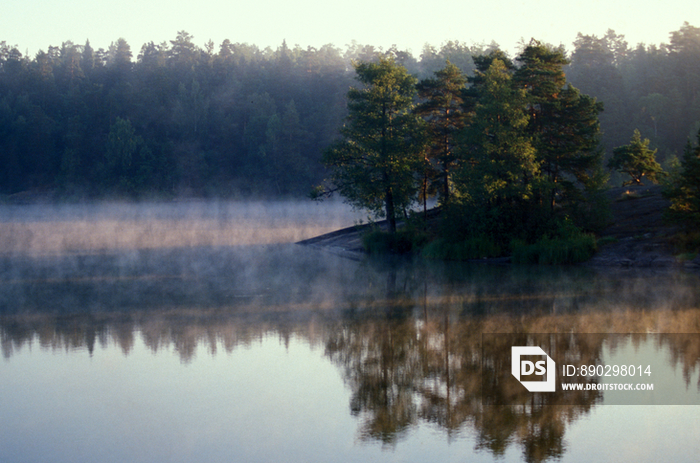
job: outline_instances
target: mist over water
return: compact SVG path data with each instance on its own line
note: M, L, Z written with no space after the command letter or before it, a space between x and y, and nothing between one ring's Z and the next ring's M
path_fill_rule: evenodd
M290 243L352 225L361 217L342 203L284 202L220 202L192 201L161 204L115 204L7 206L0 208L0 305L11 311L55 308L67 312L101 309L119 310L137 307L205 305L222 298L244 298L265 292L269 278L264 275L272 270L278 282L295 274L290 262L302 269L315 257L301 253ZM293 258L287 257L291 251L299 253ZM275 252L266 251L270 246L278 248Z
M586 447L599 428L610 431L595 443L600 460L610 460L619 454L616 446L627 438L642 449L636 461L657 461L661 456L684 462L696 454L700 419L692 406L669 414L669 408L624 407L617 415L606 413L604 394L579 394L573 404L535 404L519 390L510 393L526 405L505 409L484 407L480 370L483 362L504 363L504 357L482 357L483 333L508 333L519 336L541 333L600 333L596 341L558 344L559 351L583 363L638 350L651 352L675 378L677 391L692 402L700 392L700 283L698 275L674 271L600 270L583 267L527 267L435 262L406 258L350 260L294 242L351 225L363 216L338 203L253 202L247 203L198 201L162 204L107 204L0 207L0 371L1 461L75 461L86 455L96 461L200 461L203 454L217 460L262 461L422 461L439 456L442 461L549 461L587 461ZM658 421L670 423L651 437L635 438ZM642 333L638 337L616 341L614 333ZM76 435L84 436L78 447L66 445ZM683 338L666 333L695 333ZM675 445L679 437L689 445ZM635 415L632 423L620 418Z
M308 201L260 201L238 202L194 200L185 202L159 203L108 203L65 205L0 206L0 251L4 254L59 254L73 252L85 253L112 250L130 250L200 246L231 246L290 243L352 225L363 218L362 214L339 202L321 204Z

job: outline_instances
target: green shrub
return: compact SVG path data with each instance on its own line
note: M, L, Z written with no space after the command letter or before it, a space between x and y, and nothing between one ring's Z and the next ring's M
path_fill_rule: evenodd
M362 237L363 246L369 254L405 254L419 248L425 243L426 239L425 234L412 229L400 230L393 234L379 229L374 229Z
M484 236L478 236L455 243L448 242L447 240L440 238L428 243L423 250L422 255L427 258L431 259L448 260L465 260L478 259L488 257L495 257L501 255L501 249L494 241Z
M672 236L671 241L677 252L684 254L691 254L700 252L700 231L682 231Z
M528 244L520 240L514 240L511 245L513 263L526 264L572 264L586 261L592 257L596 249L596 240L593 235L579 232L570 236L550 238L545 236L533 244Z
M691 261L695 259L698 255L697 253L683 253L675 256L678 261L682 262Z

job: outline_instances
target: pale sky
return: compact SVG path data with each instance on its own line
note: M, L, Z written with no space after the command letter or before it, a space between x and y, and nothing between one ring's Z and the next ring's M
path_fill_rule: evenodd
M648 44L668 43L670 32L679 29L685 21L700 28L700 3L696 0L635 1L631 0L591 0L572 2L549 0L483 0L478 2L461 0L406 1L390 0L360 0L340 3L327 0L256 0L242 1L202 0L3 0L0 10L0 39L33 57L39 49L46 50L49 45L59 46L67 40L83 45L88 38L93 48L106 48L120 37L127 39L135 58L144 43L173 40L181 29L194 36L194 42L201 47L211 39L217 52L222 41L245 42L259 46L276 48L286 39L288 46L317 47L330 43L343 49L352 41L386 49L395 44L401 49L410 49L417 58L426 42L437 47L447 41L456 40L470 45L494 41L511 54L522 40L533 38L556 45L563 44L570 52L577 33L603 35L608 28L624 35L631 47L641 42Z

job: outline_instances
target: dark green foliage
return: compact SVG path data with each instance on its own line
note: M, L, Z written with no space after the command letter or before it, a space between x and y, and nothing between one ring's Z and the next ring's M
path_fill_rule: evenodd
M111 190L99 168L105 153L109 132L118 117L129 121L155 158L148 188L164 194L233 195L241 194L286 195L304 194L328 174L319 161L323 152L336 136L346 114L346 94L354 76L350 60L376 60L377 48L354 43L342 50L329 45L317 49L281 46L274 50L226 40L217 47L212 42L200 47L189 33L179 30L173 40L134 47L121 38L101 49L87 41L83 46L69 41L39 51L34 57L22 56L22 45L0 44L0 195L31 189L78 190L93 195ZM538 104L534 108L574 120L582 114L589 123L576 134L561 134L547 126L529 123L530 144L538 150L557 145L569 144L561 163L546 167L542 195L554 196L554 211L576 208L589 176L586 163L603 153L589 150L572 151L575 147L587 145L595 138L595 108L604 101L606 110L600 114L603 147L609 156L616 146L624 145L635 128L648 135L662 166L674 155L680 159L686 139L695 135L700 119L700 29L686 23L671 34L667 44L629 46L621 35L609 30L602 38L583 34L576 39L569 64L562 68L572 86L564 84L560 93L551 91L561 86L558 49L547 50L535 44L517 59L511 60L494 45L472 46L450 41L439 47L425 46L419 57L393 47L385 53L420 78L437 79L447 60L472 79L466 94L478 91L480 79L495 59L502 61L519 88ZM463 113L473 116L476 99L467 96ZM543 85L531 88L531 81L544 78ZM457 158L451 170L459 170Z
M517 67L499 52L475 59L477 70L466 93L465 104L468 120L460 141L457 172L455 176L461 212L454 208L446 214L468 217L468 222L462 226L467 235L450 241L457 242L472 236L488 235L505 250L512 239L517 238L531 242L552 231L551 225L565 216L573 218L579 226L589 229L599 228L601 223L591 224L591 219L605 216L602 188L606 179L600 168L601 152L598 146L599 126L597 116L602 106L567 83L562 68L567 62L561 50L549 48L533 40L515 60L521 64Z
M664 192L665 196L671 200L671 205L667 214L668 218L684 227L687 232L697 232L700 228L700 130L697 137L697 145L693 146L688 142L682 159L679 171L672 174Z
M460 168L455 176L456 188L462 201L470 211L486 210L492 219L520 221L519 212L524 210L523 205L532 198L533 190L539 174L539 162L530 136L524 131L529 121L525 109L525 93L513 87L511 73L505 62L496 57L484 72L476 71L478 81L474 82L473 113L472 120L463 133L460 155Z
M527 129L541 164L541 183L535 187L537 200L548 206L547 214L551 219L559 208L567 209L583 200L582 190L591 188L591 173L600 165L602 154L598 146L600 127L597 116L602 110L602 105L567 83L563 68L568 63L562 49L553 49L533 40L516 59L521 65L514 73L514 84L525 92L529 119Z
M610 200L607 194L609 175L604 171L603 167L600 165L590 171L586 184L582 190L579 190L580 200L569 204L567 210L568 215L582 230L592 233L598 233L608 226L611 218L610 204Z
M456 165L455 149L457 142L457 134L465 127L465 118L461 108L464 102L463 95L467 79L457 66L447 61L446 66L442 69L434 73L434 77L422 80L418 83L417 90L422 102L414 111L428 122L428 143L426 168L423 172L422 187L421 195L424 203L430 192L436 191L442 204L448 203L451 195L451 182L452 172Z
M431 257L436 258L440 254L446 255L450 252L455 252L460 255L467 256L456 260L473 259L487 257L499 257L506 254L514 233L523 229L522 223L518 222L521 216L517 213L509 214L502 208L496 208L470 203L461 203L455 202L443 208L436 229L438 243L429 251Z
M342 139L332 145L324 155L323 161L332 171L332 181L349 203L368 210L378 217L386 217L390 232L396 232L396 222L399 212L407 209L414 200L417 187L414 173L421 159L423 127L420 119L412 113L416 79L408 74L405 68L397 64L390 58L379 57L378 62L361 62L355 65L358 81L363 84L363 88L351 88L348 94L348 107L349 113L346 124L341 130Z
M424 245L427 239L425 234L415 229L409 228L399 230L394 233L387 232L379 229L374 229L362 237L363 246L369 254L404 254L418 250Z
M502 255L502 250L500 246L487 236L482 236L471 237L459 242L451 242L443 238L439 238L427 244L422 251L423 256L430 259L449 260L461 261L493 257L498 257Z
M558 228L553 235L545 235L532 244L528 244L522 240L514 240L511 245L513 263L524 264L572 264L584 262L592 257L597 248L595 235L582 232L575 227L569 220L565 220Z
M630 176L631 180L624 182L623 185L641 185L644 177L653 183L658 183L659 179L663 174L663 170L655 158L656 150L651 150L648 148L650 141L647 139L642 140L639 130L635 129L632 139L630 140L630 144L615 148L612 158L608 161L608 168L619 171Z
M252 45L224 42L218 54L211 43L203 49L195 44L192 36L181 30L174 40L160 44L144 44L135 60L128 42L120 38L107 49L94 49L88 42L83 46L67 42L40 52L32 60L0 41L0 180L0 193L9 194L29 189L57 189L62 192L80 191L87 195L122 194L144 189L161 194L229 195L246 194L269 195L301 195L326 175L319 161L323 150L334 138L346 112L344 99L352 77L341 51L329 45L318 49L285 48L261 50ZM110 133L119 119L129 122L153 159L146 171L116 160L114 152L107 153Z
M579 35L574 45L571 64L567 72L568 79L583 92L592 96L605 103L605 111L599 116L603 128L602 143L609 156L615 147L627 144L629 135L636 128L650 137L651 144L659 148L657 156L661 164L673 155L680 157L687 138L694 136L700 116L700 107L697 103L700 90L700 28L685 23L680 29L671 33L669 44L641 44L629 46L624 37L610 30L602 37L591 35Z
M596 241L594 236L589 234L583 234L577 237L563 238L555 238L543 237L535 243L528 245L521 241L516 241L511 245L512 249L512 262L519 264L536 264L551 265L574 264L584 262L590 259L596 251Z
M129 120L118 118L110 129L107 140L104 157L98 165L103 187L111 192L123 194L135 194L147 190L151 184L155 161L151 151L145 143L142 137L137 135ZM68 164L68 170L73 170L71 158L66 159L70 152L66 152L63 162Z

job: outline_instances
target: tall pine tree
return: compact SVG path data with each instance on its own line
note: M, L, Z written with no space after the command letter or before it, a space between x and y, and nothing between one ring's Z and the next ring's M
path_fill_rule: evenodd
M415 170L423 146L419 141L423 122L412 112L416 81L402 66L395 63L393 59L382 57L376 62L361 62L355 65L358 80L364 87L351 89L348 93L348 115L346 124L341 130L342 139L331 146L324 155L324 163L333 170L332 179L342 195L354 206L368 209L376 215L387 217L390 232L395 232L398 213L408 207L415 199L416 187Z
M486 233L499 241L508 241L507 235L520 228L527 210L524 206L532 199L533 189L539 174L539 164L535 150L526 131L528 116L525 110L525 92L512 85L512 73L507 64L497 57L477 64L480 68L490 62L486 71L477 70L473 85L470 91L473 103L471 122L463 133L463 142L460 152L461 163L458 179L462 198L469 206L467 211L480 210L479 216L474 216L472 220L483 224L473 224L478 233Z
M568 63L561 49L554 49L533 40L516 59L520 64L514 75L514 84L525 92L529 117L527 131L531 137L540 162L544 181L539 187L538 200L547 207L549 216L554 215L559 206L566 208L574 202L583 200L582 192L593 186L596 170L600 165L603 156L599 146L599 128L598 115L602 110L602 104L583 94L579 90L567 83L563 68Z
M455 152L457 135L465 124L462 108L464 101L463 94L467 79L460 69L448 60L444 68L434 73L434 77L422 80L417 87L419 97L424 101L416 109L416 113L427 121L430 145L427 152L430 163L430 177L436 186L441 203L446 204L450 202L451 177L456 161Z

